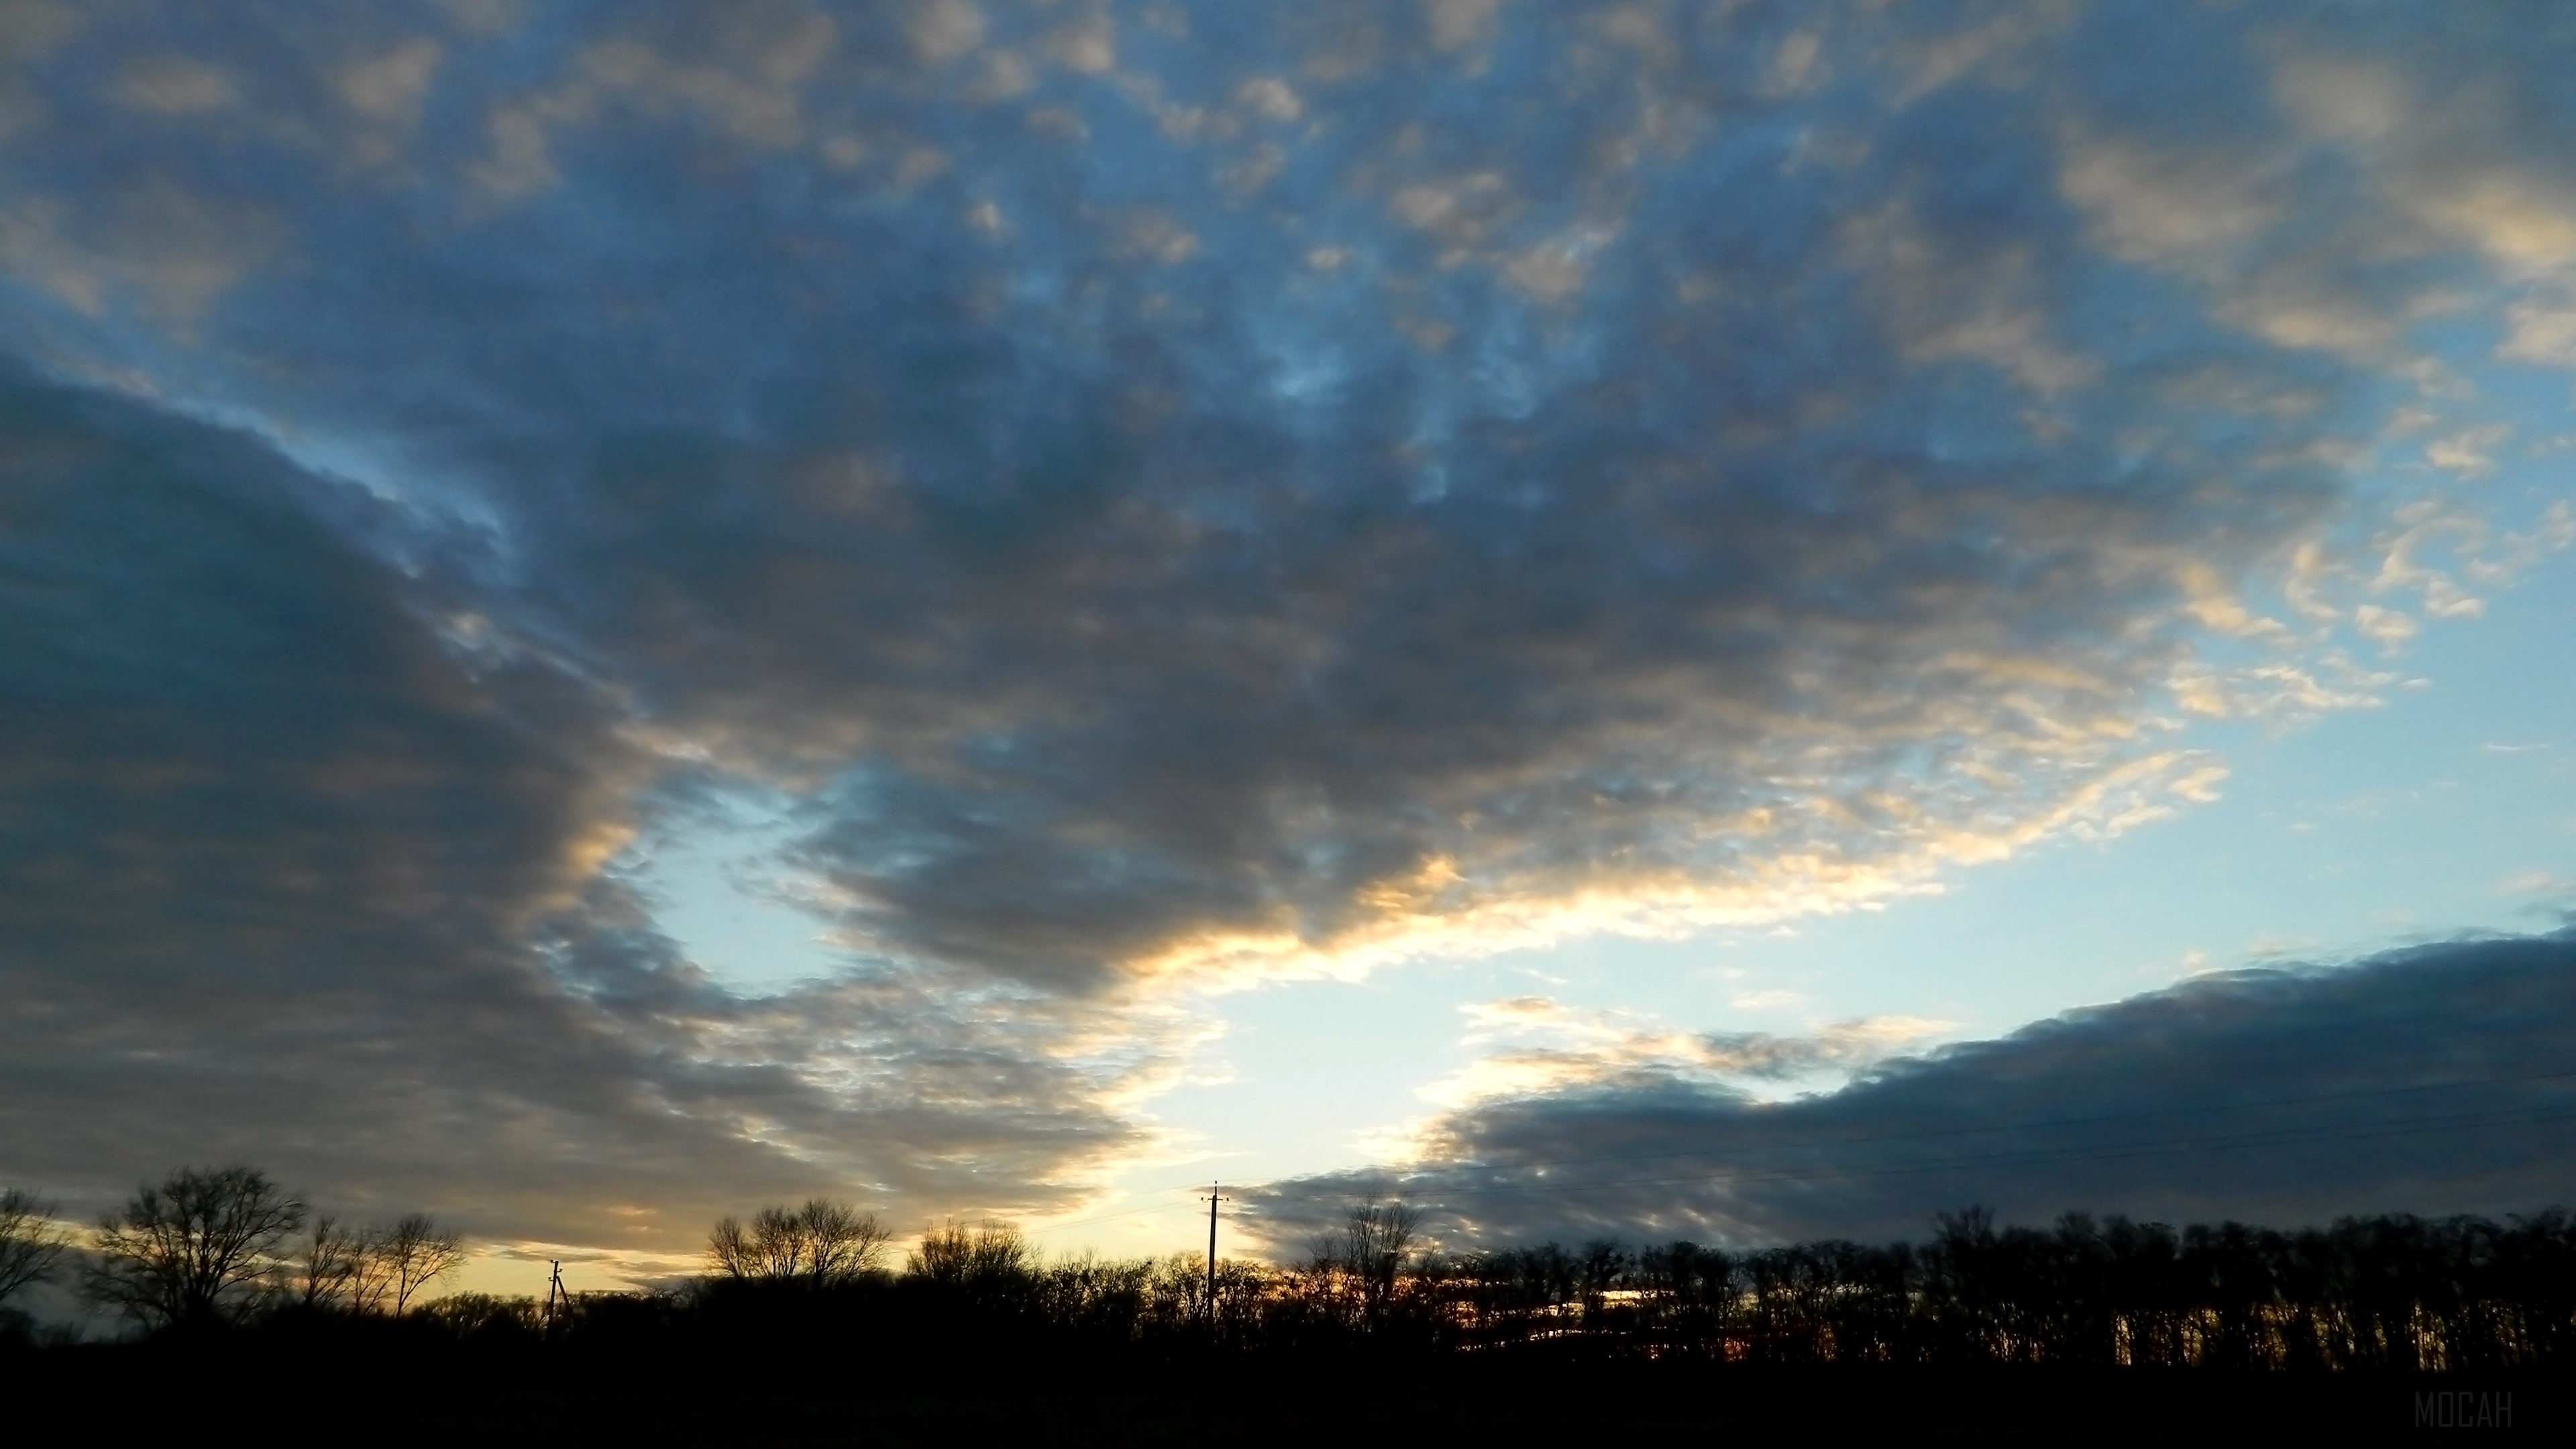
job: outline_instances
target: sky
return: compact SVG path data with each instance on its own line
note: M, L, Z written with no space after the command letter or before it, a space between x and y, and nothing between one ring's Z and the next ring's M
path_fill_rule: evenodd
M1186 1250L1206 1182L1226 1184L1235 1250L1280 1256L1370 1193L1419 1205L1437 1242L1905 1235L1947 1208L2316 1221L2351 1211L2516 1212L2576 1198L2576 669L2575 17L2556 4L2120 5L1325 0L1283 7L1092 1L0 5L0 1174L86 1219L180 1162L254 1161L346 1217L428 1210L479 1245L470 1287L641 1282L689 1269L715 1216L829 1193L897 1226L1007 1215L1052 1249Z

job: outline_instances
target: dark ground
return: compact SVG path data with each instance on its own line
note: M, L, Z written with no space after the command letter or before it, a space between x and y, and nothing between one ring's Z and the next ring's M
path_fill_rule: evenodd
M0 1378L25 1377L12 1397L24 1403L54 1400L103 1442L203 1436L209 1415L260 1422L273 1434L388 1443L549 1443L951 1446L965 1444L1159 1445L1548 1444L2362 1444L2452 1429L2576 1443L2576 1396L2563 1375L2502 1374L2455 1378L2135 1371L1759 1369L1642 1365L1583 1368L1463 1364L1415 1383L1384 1382L1363 1363L1306 1365L1306 1372L1157 1383L1041 1383L998 1363L934 1376L874 1373L863 1363L799 1371L796 1383L690 1382L684 1372L583 1371L578 1382L545 1382L541 1370L468 1377L269 1360L221 1366L108 1349L46 1351L0 1366Z

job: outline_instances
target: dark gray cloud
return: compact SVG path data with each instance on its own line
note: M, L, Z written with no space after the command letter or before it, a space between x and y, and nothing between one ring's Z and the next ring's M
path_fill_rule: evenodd
M2164 990L2042 1021L2005 1037L1883 1063L1831 1093L1761 1102L1674 1064L1636 1063L1573 1088L1495 1097L1444 1116L1424 1129L1420 1164L1283 1182L1248 1194L1272 1242L1293 1246L1355 1198L1375 1193L1423 1206L1429 1227L1454 1246L1597 1236L1768 1244L1823 1236L1896 1237L1919 1232L1934 1213L1982 1203L2009 1220L2045 1221L2072 1210L2157 1220L2316 1223L2347 1212L2523 1212L2576 1199L2576 933L2454 942L2396 951L2342 967L2243 971L2198 977Z
M137 92L155 23L66 41L57 148L24 169L53 210L30 274L74 306L155 277L264 374L229 369L228 402L363 438L421 507L489 520L483 607L615 680L639 716L731 767L812 793L811 857L873 947L1059 986L1101 983L1154 961L1259 958L1421 935L1427 921L1774 909L1982 838L2103 822L2159 800L2172 768L2123 773L2152 752L2131 736L2183 649L2183 576L2229 579L2324 516L2337 479L2310 449L2360 420L2339 410L2359 377L2176 307L2172 284L2082 242L2084 216L2058 194L2058 110L2070 98L2025 76L1892 101L1864 52L1844 80L1791 12L1676 17L1655 38L1559 7L1490 34L1364 6L1327 23L802 5L545 14L503 37L427 17L286 58L249 26ZM413 131L380 165L326 149L363 112L349 70L434 45ZM178 261L116 210L220 177L221 247ZM203 94L183 129L148 94Z
M2298 32L2191 31L2199 63L2145 95L2085 83L2135 40L2121 24L1920 9L1855 30L1789 9L1534 8L1489 28L1436 6L1329 10L1299 19L949 4L531 10L500 30L395 8L288 39L238 17L204 34L148 12L77 31L47 53L49 147L16 157L30 333L82 354L117 353L88 318L181 314L220 401L353 449L416 509L479 520L491 548L449 558L496 626L578 659L668 740L810 799L809 859L848 891L854 932L886 954L1061 986L1099 985L1154 963L1273 960L1430 937L1796 909L2073 824L2115 829L2200 775L2141 735L2218 592L2327 518L2411 309L2479 265L2461 239L2347 254L2392 208L2301 127ZM2252 199L2211 262L2169 181L2211 146L2292 168L2303 214ZM2375 343L2301 342L2292 319L2238 317L2255 272L2265 298ZM2502 36L2462 32L2444 53L2508 62ZM2492 125L2453 138L2518 163Z
M555 671L476 654L441 639L401 579L319 519L351 508L261 444L118 397L43 384L15 372L0 380L0 454L9 460L0 644L8 659L0 758L0 982L11 1007L0 1027L0 1134L12 1180L41 1180L89 1208L175 1161L251 1157L355 1210L425 1204L499 1237L626 1233L621 1246L670 1248L742 1198L865 1180L892 1203L1026 1202L1055 1168L1122 1140L1116 1123L1080 1111L1093 1089L1029 1044L974 1027L889 972L813 988L793 1001L737 1002L675 956L630 898L592 874L625 815L637 768L592 702Z
M926 1204L1036 1202L1138 1136L1127 1108L1189 1030L1156 989L1548 937L1844 908L2059 833L2107 834L2209 794L2172 717L2359 702L2377 685L2340 648L2467 608L2474 568L2394 543L2348 482L2401 404L2418 431L2479 422L2460 358L2555 365L2576 277L2562 14L2498 9L2455 21L1922 7L1821 17L1799 6L762 4L82 7L18 0L0 24L0 321L13 371L8 689L14 1079L8 1168L81 1183L220 1140L372 1193L395 1181L519 1195L490 1218L552 1233L690 1182L846 1181ZM723 992L663 937L605 858L707 795L783 792L846 938L847 976L764 1001ZM2474 428L2435 460L2473 474ZM2496 334L2434 356L2464 317Z

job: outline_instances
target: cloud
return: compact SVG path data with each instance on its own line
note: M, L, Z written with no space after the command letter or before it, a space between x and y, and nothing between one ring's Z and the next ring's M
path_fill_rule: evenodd
M0 1028L0 1171L49 1184L85 1213L176 1161L253 1158L351 1212L425 1206L482 1235L684 1251L709 1218L747 1199L864 1181L896 1211L1051 1203L1047 1181L1133 1138L1108 1104L1134 1068L1079 1059L1103 1025L1078 1011L1012 1015L996 991L965 1001L896 972L856 973L782 997L745 1001L711 987L599 867L628 829L644 764L589 693L553 669L443 640L430 597L357 546L373 506L240 435L170 418L145 403L0 375L0 454L10 458L5 579L8 731L0 748L0 988L12 1006Z
M361 437L493 524L477 612L612 679L660 739L809 802L808 862L845 892L852 938L885 955L1087 991L1141 978L1307 972L1607 928L1663 931L1851 906L2066 831L2111 834L2201 797L2209 765L2156 742L2164 690L2198 714L2248 712L2268 670L2314 709L2369 701L2291 659L2178 677L2200 628L2244 577L2332 516L2342 477L2317 457L2336 414L2279 400L2358 391L2363 376L2204 314L2181 322L2152 266L2203 241L2138 212L2138 176L2189 191L2202 163L2106 114L2077 124L2011 87L2049 31L1971 42L1929 20L1898 49L1967 47L1893 127L1837 165L1809 164L1811 131L1879 124L1859 53L1799 31L1743 57L1706 35L1706 80L1658 67L1649 96L1581 69L1542 79L1540 37L1595 33L1551 12L1432 6L1413 40L1338 80L1293 62L1306 31L1229 30L1137 64L1110 17L929 4L875 16L783 4L433 41L428 18L349 41L316 84L451 122L420 140L415 201L471 220L426 230L284 149L235 174L238 204L275 212L296 256L330 238L331 268L197 267L177 283L197 313L223 295L221 398L281 432ZM120 274L78 265L143 231L32 174L31 275L113 315ZM1004 97L950 66L971 49L1079 58ZM1533 84L1558 94L1514 129L1447 126L1424 106L1492 104ZM86 145L190 171L199 140L124 127ZM1259 205L1239 190L1251 118L1314 124L1267 161ZM2381 600L2348 609L2350 632L2394 649L2418 616ZM1760 156L1714 148L1734 128L1805 120ZM2277 204L2252 205L2219 239L2234 247L2287 226ZM1725 89L1795 59L1799 93ZM1946 164L1966 146L1990 151L2002 183ZM1071 147L1030 123L1053 114L1090 138Z
M2154 32L2073 10L2000 25L1934 4L1807 30L1761 4L1694 19L1546 4L1310 5L1190 17L1128 5L781 4L239 10L218 27L151 4L0 29L0 320L23 447L135 479L124 507L60 491L10 454L9 503L51 530L6 618L45 709L12 743L30 953L20 1021L58 1021L27 1160L49 1172L199 1141L215 1119L318 1166L382 1114L382 1160L491 1193L490 1223L571 1234L615 1194L828 1179L923 1202L1047 1199L1150 1133L1137 1108L1195 1032L1190 993L1609 931L1668 933L1869 906L2055 838L2104 838L2210 799L2224 771L2177 719L2364 707L2390 679L2349 663L2361 639L2394 650L2576 535L2565 515L2490 521L2446 490L2498 460L2471 375L2551 358L2566 166L2547 46L2472 25L2314 33L2213 10ZM728 993L662 935L613 869L622 845L731 790L790 801L796 872L821 883L847 975L777 999ZM155 1094L111 1087L119 1061L173 1074ZM2432 508L2383 496L2398 452Z
M1601 1087L1624 1081L1781 1082L1839 1070L1844 1073L1954 1028L1956 1023L1897 1015L1836 1022L1805 1036L1761 1032L1697 1033L1676 1030L1629 1013L1578 1010L1541 996L1466 1005L1466 1046L1502 1046L1477 1056L1467 1067L1421 1089L1423 1099L1455 1110L1483 1101Z
M2074 1209L2170 1221L2322 1222L2344 1212L2530 1212L2576 1194L2576 1066L2564 1049L2576 1019L2576 935L2455 941L2387 953L2346 967L2207 972L2164 990L2042 1021L2005 1037L1879 1063L1831 1093L1765 1102L1672 1063L1556 1082L1472 1102L1424 1127L1415 1160L1246 1190L1268 1241L1293 1246L1361 1194L1391 1195L1429 1210L1425 1225L1453 1248L1599 1236L1755 1244L1828 1236L1897 1237L1919 1232L1935 1212L1984 1203L2009 1220L2042 1221Z
M150 112L176 116L220 110L232 105L236 99L233 84L222 70L175 55L140 62L128 71L118 93L123 103Z

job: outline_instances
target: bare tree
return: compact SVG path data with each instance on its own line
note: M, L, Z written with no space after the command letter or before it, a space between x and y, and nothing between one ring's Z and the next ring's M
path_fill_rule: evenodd
M873 1214L860 1212L849 1205L819 1198L807 1201L798 1216L808 1240L807 1273L818 1283L847 1281L875 1269L893 1235Z
M345 1302L351 1314L366 1315L382 1312L395 1280L394 1266L384 1249L385 1229L369 1226L349 1232L349 1271L345 1289Z
M1343 1235L1336 1231L1314 1233L1307 1239L1307 1253L1292 1269L1293 1291L1313 1305L1338 1309L1352 1296L1349 1275L1342 1260Z
M749 1237L757 1277L796 1278L803 1274L807 1266L809 1245L796 1211L783 1206L763 1208L754 1216Z
M0 1190L0 1307L35 1282L47 1276L69 1243L69 1234L51 1220L54 1204L41 1202L22 1189Z
M1356 1283L1364 1306L1373 1311L1383 1306L1394 1294L1397 1279L1412 1250L1421 1216L1418 1210L1399 1203L1381 1204L1372 1196L1351 1208L1345 1220L1340 1248L1335 1257Z
M95 1236L96 1261L87 1275L86 1290L93 1299L151 1326L203 1326L233 1318L280 1265L276 1250L304 1221L306 1206L255 1168L236 1166L218 1169L178 1168L158 1186L144 1186L121 1211L102 1220Z
M798 1208L772 1205L755 1214L748 1226L731 1216L719 1221L710 1232L708 1254L714 1269L731 1278L797 1280L818 1284L846 1281L875 1268L892 1236L873 1214L862 1213L848 1205L817 1197Z
M360 1276L368 1244L368 1234L342 1225L330 1215L318 1215L292 1269L292 1290L297 1302L308 1308L324 1308L345 1304L356 1311L354 1288Z
M730 1278L746 1279L764 1276L764 1259L754 1248L751 1236L739 1219L729 1216L719 1220L710 1231L708 1253L710 1264L718 1272Z
M943 1283L991 1283L1020 1278L1032 1270L1032 1253L1020 1228L1008 1221L991 1218L970 1228L953 1222L926 1232L906 1268L912 1274Z
M719 1221L711 1232L709 1251L713 1264L730 1277L745 1279L787 1279L801 1276L808 1262L808 1245L796 1211L782 1206L772 1206L755 1213L748 1227L730 1216Z
M438 1229L429 1217L413 1212L373 1235L373 1252L386 1271L392 1289L394 1315L401 1316L414 1296L429 1282L461 1264L465 1257L461 1236L454 1232Z

